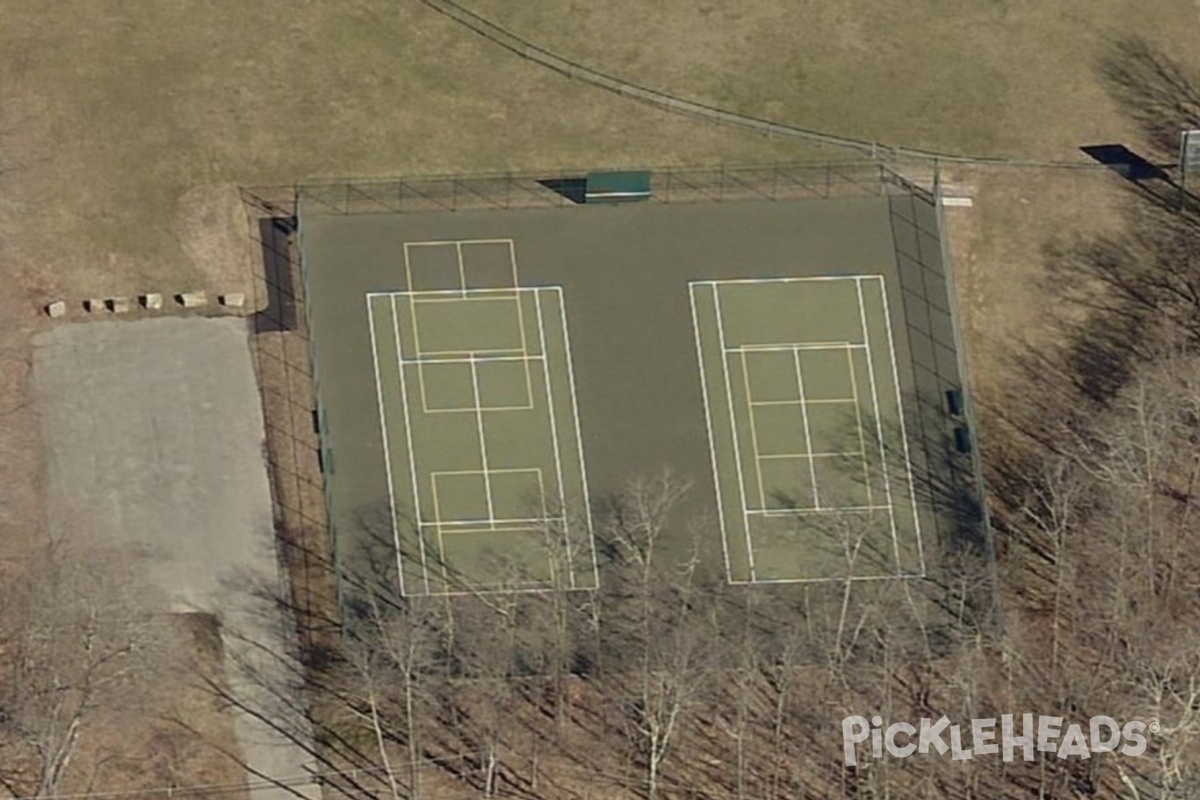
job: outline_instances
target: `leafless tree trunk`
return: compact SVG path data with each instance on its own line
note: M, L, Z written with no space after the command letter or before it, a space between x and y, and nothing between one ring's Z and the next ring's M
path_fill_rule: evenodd
M139 676L152 673L156 660L156 623L137 596L137 582L122 567L128 561L112 549L59 540L48 543L40 553L40 560L22 580L4 587L0 596L0 653L6 663L0 663L0 684L8 687L0 696L0 784L13 794L51 796L61 792L94 715L107 709L125 708L138 697L133 685Z

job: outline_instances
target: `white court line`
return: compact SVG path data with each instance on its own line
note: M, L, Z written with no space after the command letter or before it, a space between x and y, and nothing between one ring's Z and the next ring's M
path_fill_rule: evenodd
M505 240L508 245L510 264L510 272L513 286L517 288L520 284L515 255L515 242L511 239Z
M777 517L787 516L822 515L836 516L840 514L861 513L888 509L890 506L868 505L859 506L829 507L820 509L812 508L755 509L751 509L746 513L758 516Z
M447 585L450 581L450 575L448 571L448 560L446 556L444 540L442 533L440 506L436 476L431 473L431 490L433 498L434 514L434 520L431 526L437 539L438 555L438 564L442 577L443 585ZM419 525L418 535L422 535L421 528L428 526Z
M511 474L527 472L534 472L541 471L536 467L520 467L518 468L501 468L490 470L490 474ZM434 475L481 475L484 471L476 469L471 470L439 470L430 473Z
M450 520L441 520L437 522L430 522L420 523L424 527L432 527L439 526L446 529L458 527L470 527L487 526L486 531L474 531L478 532L503 532L507 526L552 523L560 524L566 521L566 517L558 516L547 517L509 518L497 520L489 520L485 518Z
M857 432L862 453L862 465L867 504L871 505L873 501L869 463L867 459L864 429L861 416L861 406L859 399L855 366L853 360L853 353L847 350L847 361L852 390ZM869 358L869 351L867 357Z
M405 367L401 362L398 367L402 406L404 416L407 447L414 498L414 510L416 521L421 522L420 498L415 461L415 450L413 446L411 421L408 405L407 389L404 373ZM425 543L418 524L417 536L421 561L423 580L427 594L429 591L428 563L425 547ZM400 328L395 299L393 296L390 300L393 318L393 330L398 361L402 353L401 338L399 332Z
M751 436L751 442L753 450L755 470L757 481L760 507L766 507L765 492L760 462L761 458L753 409L753 403L748 374L748 367L745 354L740 354L744 388L746 398L748 406L748 415L750 420Z
M437 597L476 597L480 595L505 594L542 594L557 591L554 587L547 586L543 584L521 588L508 585L479 585L468 589L431 592L426 596ZM522 529L513 529L517 531Z
M893 501L883 433L882 422L879 409L877 386L875 379L873 361L871 352L868 348L867 361L869 381L871 390L881 463L887 505L897 569L900 565L899 553L894 510L892 509ZM865 342L870 345L870 336L868 328L861 280L856 280L856 287L859 304L860 322Z
M486 470L478 469L450 470L441 470L431 471L431 476L450 476L477 475L481 476L486 472L492 475L525 473L530 472L540 472L540 468L536 467L522 467L518 468L502 468Z
M518 325L520 333L520 337L521 349L525 354L529 355L529 347L527 339L525 323L525 318L523 306L523 299L525 295L517 295L516 300ZM530 373L528 360L525 364L527 395L532 401L532 381ZM539 295L536 291L533 295L534 303L539 304Z
M807 405L847 404L856 403L858 400L847 398L829 398L825 399L806 399L802 401L798 399L792 400L764 400L754 401L753 406L760 406L798 405L802 402Z
M473 412L477 410L491 413L495 413L511 411L528 411L537 407L531 403L523 406L483 406L478 409L469 407L453 408L423 408L423 413L429 415L436 414Z
M393 294L402 295L407 295L416 303L420 305L434 305L464 303L480 303L515 302L518 295L518 289L477 290L467 290L468 294L460 296L446 296L441 294L441 290L429 290L429 292L436 292L438 296L425 297L426 291L416 292L398 292ZM471 293L486 291L507 292L509 296L471 296Z
M782 283L818 282L831 281L858 280L862 278L879 277L874 274L851 274L832 276L786 277L756 278L695 281L695 284L713 286Z
M468 363L472 361L499 360L532 360L538 357L526 355L523 351L514 348L487 348L483 349L451 350L425 350L418 358L404 359L404 363L409 364L440 362L451 363L458 361Z
M420 344L418 319L417 310L417 301L413 296L406 297L410 324L413 334L413 342L414 348L413 352L414 360L420 361L422 354L422 348ZM395 296L391 301L395 304ZM399 357L403 358L402 350Z
M465 526L459 526L464 529L455 530L453 525L443 525L442 535L452 537L463 535L493 534L526 533L541 534L540 524L546 521L539 518L533 520L529 523L515 523L511 525L501 524L494 528L481 528L469 529ZM497 589L494 591L502 591L505 589Z
M466 357L444 358L429 358L401 359L400 363L407 365L438 364L453 364L457 363L468 364L473 360L478 362L505 361L527 362L544 361L544 356L538 355L506 355L508 353L517 351L501 350L470 350L466 351L444 351L437 355L446 354L460 355Z
M396 551L399 584L401 595L405 595L404 582L403 552L398 526L393 475L391 464L387 424L379 364L377 343L371 298L367 297L366 302L371 349L376 386L382 443L385 462L385 472L387 483L393 538ZM418 529L418 539L420 534Z
M748 585L752 583L763 584L807 584L826 583L834 581L841 583L846 581L846 576L835 576L837 577L785 578L762 579L753 582L744 580L730 581L730 583L741 585ZM903 580L914 580L926 578L924 574L912 573L889 573L880 575L857 575L851 576L851 580L856 581Z
M799 394L803 428L805 435L805 442L812 487L814 510L820 510L820 499L816 476L815 465L812 459L812 443L804 389L801 364L798 349L794 353L794 363Z
M824 457L842 457L861 456L864 454L860 451L849 451L845 452L829 452L807 453L790 453L770 454L759 456L760 460L781 459L815 458Z
M482 406L477 371L474 359L471 360L471 375L476 408L476 418L477 422L482 466L484 476L486 503L489 519L494 519L494 512L488 463L486 439L484 430Z
M744 352L792 352L796 350L842 350L865 349L865 345L856 343L842 342L783 342L781 343L773 343L740 345L725 349L725 353Z
M460 239L438 240L420 240L408 241L404 243L405 247L413 247L432 246L456 244L496 244L507 243L511 244L513 240L506 238L489 238L487 239Z
M529 346L526 335L526 331L523 298L529 295L519 293L514 296L517 308L518 328L519 326L521 347L525 353L529 354ZM540 294L535 290L532 295L536 305L539 302ZM516 269L514 260L512 269L513 271L514 289L516 282Z
M900 392L900 386L892 332L891 323L886 291L886 285L882 276L878 276L887 332L888 346L897 400L903 454L907 473L914 525L918 548L918 554L921 567L921 576L927 573L923 552L923 544L914 481L913 470L910 457L903 404Z
M558 288L556 287L487 287L468 289L468 296L464 298L460 297L461 290L455 289L401 290L366 292L368 297L384 296L389 297L415 298L424 302L436 302L439 298L451 301L466 299L470 300L487 299L486 295L497 294L501 297L491 299L506 299L511 300L515 296L526 293L534 293L544 288Z
M756 574L749 520L747 513L746 492L742 467L738 432L727 360L723 355L721 360L729 412L739 491L741 500L742 518L747 549L747 555L750 578L754 580ZM726 346L719 294L719 287L713 286L713 301L718 330L718 341L723 354Z
M599 588L599 575L596 543L591 514L589 487L586 469L586 462L579 418L578 397L576 393L573 362L567 323L567 311L562 290L558 287L552 287L548 290L555 292L558 298L562 331L574 422L584 503L585 526L588 533L593 576L595 587Z
M467 288L463 255L463 246L461 240L455 243L455 247L459 276L459 287L462 293L463 298L466 298L466 292Z
M692 282L689 286L689 296L693 321L693 331L697 352L706 425L709 439L712 470L719 524L726 569L727 580L732 580L732 572L729 555L728 533L722 499L721 475L719 474L715 439L712 427L712 418L709 402L703 349L696 303L696 284Z
M543 369L544 386L546 395L547 411L549 419L554 456L560 508L565 516L567 506L561 461L559 457L559 441L557 429L556 413L550 377L548 369ZM548 352L545 339L544 319L539 296L535 295L536 315L540 344L543 353ZM564 529L564 536L570 588L575 588L575 579L569 530ZM544 496L540 502L545 503Z

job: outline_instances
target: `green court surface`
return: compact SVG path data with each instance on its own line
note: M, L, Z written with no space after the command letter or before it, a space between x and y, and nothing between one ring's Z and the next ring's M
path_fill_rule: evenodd
M457 288L367 294L367 306L390 502L405 594L442 594L484 590L528 591L552 587L595 588L598 582L562 292L556 288L467 288L467 278Z
M947 267L943 262L936 207L928 198L906 193L812 200L611 204L333 215L313 201L302 210L300 241L325 494L344 602L354 602L364 575L399 583L405 595L595 589L619 578L613 525L632 484L663 475L686 487L657 539L663 564L697 559L746 591L760 585L783 597L839 596L842 581L944 576L945 554L980 541L974 464L954 439L967 423L945 400L963 389Z
M884 281L877 275L857 276L701 281L691 283L690 289L725 556L730 579L735 582L802 582L840 575L858 578L913 577L926 573Z

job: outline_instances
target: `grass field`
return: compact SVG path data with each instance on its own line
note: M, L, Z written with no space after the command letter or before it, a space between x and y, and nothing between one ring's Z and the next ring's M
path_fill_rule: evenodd
M671 0L649 4L635 0L564 4L555 0L512 3L501 0L462 0L462 5L553 52L630 81L731 110L840 135L951 152L1043 158L1069 158L1082 143L1141 140L1097 75L1097 64L1121 37L1143 36L1172 57L1195 60L1194 29L1200 22L1200 7L1190 0L1162 0L1149 15L1144 4L1125 0L1057 0L987 0L983 2L856 0L834 3L749 0L738 2Z
M481 39L414 0L337 5L212 3L199 14L192 3L168 0L148 6L77 1L57 4L9 3L0 35L0 82L5 88L0 127L4 174L0 216L6 270L20 272L37 293L131 292L151 284L238 281L247 267L232 237L237 225L236 184L282 182L322 175L381 175L598 164L765 160L819 155L810 149L675 118L547 72ZM829 8L764 0L726 5L685 3L515 4L475 0L470 6L551 48L630 79L750 113L844 134L960 151L1067 157L1081 143L1136 140L1135 130L1103 90L1094 66L1112 37L1133 32L1148 37L1179 57L1200 11L1187 0L1160 3L1150 18L1132 1L967 4L862 0Z

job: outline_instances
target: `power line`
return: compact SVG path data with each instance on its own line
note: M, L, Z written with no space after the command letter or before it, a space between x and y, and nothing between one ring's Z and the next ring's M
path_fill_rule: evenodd
M1038 160L951 153L888 144L832 134L737 113L632 83L563 57L520 36L451 0L420 0L423 4L460 24L486 39L520 56L565 76L583 81L621 96L659 107L672 112L706 119L720 124L752 130L763 135L799 139L824 145L852 149L875 158L912 158L939 162L984 165L1078 169L1106 169L1104 165L1082 161Z

